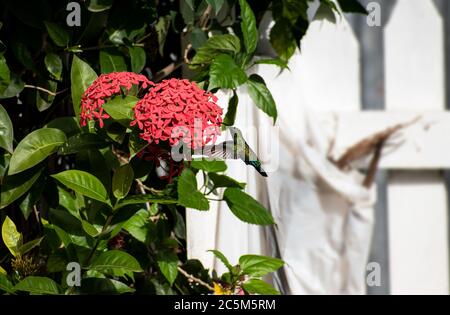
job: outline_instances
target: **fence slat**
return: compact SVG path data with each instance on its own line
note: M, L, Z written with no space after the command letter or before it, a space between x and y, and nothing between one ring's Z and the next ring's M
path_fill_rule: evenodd
M449 294L447 226L447 204L445 184L439 171L419 172L398 172L391 172L388 187L390 255L391 294ZM445 110L443 24L442 19L432 1L416 0L398 0L395 9L385 30L385 42L386 108L390 110Z

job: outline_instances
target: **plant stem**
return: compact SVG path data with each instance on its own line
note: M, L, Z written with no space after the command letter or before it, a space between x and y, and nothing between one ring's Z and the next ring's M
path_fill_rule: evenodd
M178 271L182 274L188 279L201 285L208 289L208 290L213 291L214 291L214 288L207 283L200 279L186 272L185 270L178 266Z

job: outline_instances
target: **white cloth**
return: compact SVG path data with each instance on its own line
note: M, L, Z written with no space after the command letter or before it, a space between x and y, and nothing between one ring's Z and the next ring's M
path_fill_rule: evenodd
M219 273L226 269L206 251L210 249L217 249L223 252L233 263L237 263L239 256L249 253L278 256L286 262L285 267L273 277L274 283L284 294L365 294L365 270L369 252L373 223L374 193L361 186L362 176L358 172L344 173L339 170L326 158L328 141L322 133L322 126L315 121L313 115L301 102L302 88L294 74L302 69L296 69L298 54L291 59L290 70L278 75L279 70L275 66L261 65L254 70L264 78L276 101L279 117L274 127L272 121L254 105L244 88L239 90L239 105L236 126L242 129L246 140L262 160L269 177L264 179L252 168L239 161L229 161L227 175L247 183L246 191L271 210L276 222L276 227L264 228L242 223L231 213L225 202L213 204L209 212L189 210L187 215L188 239L188 251L190 258L200 259L206 267L218 269ZM222 106L226 109L226 97L222 97Z

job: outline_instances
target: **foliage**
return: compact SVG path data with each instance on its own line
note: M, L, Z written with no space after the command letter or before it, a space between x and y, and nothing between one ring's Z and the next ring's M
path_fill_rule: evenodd
M226 163L206 160L179 163L177 176L167 178L161 174L160 160L145 157L147 144L129 124L134 118L133 108L142 96L137 88L107 100L103 107L110 117L102 128L92 122L80 127L80 103L84 92L100 74L121 71L140 73L156 82L168 77L181 77L180 66L187 63L186 75L206 91L234 90L223 125L233 126L238 104L236 88L245 86L258 107L275 121L277 116L276 105L262 77L246 74L255 63L269 63L284 69L310 24L307 13L311 0L184 0L180 1L130 0L82 1L81 6L81 25L72 27L67 24L66 0L5 0L0 3L0 159L0 214L3 240L0 246L0 292L11 294L98 294L103 293L190 294L194 293L239 294L278 294L261 277L280 268L283 262L274 258L251 255L242 256L237 265L232 266L221 252L212 251L227 267L228 272L220 276L208 273L198 260L187 260L185 216L186 207L206 211L212 196L227 203L234 215L244 222L262 225L273 224L274 220L268 211L244 191L246 185L224 175ZM269 38L278 57L272 59L257 59L259 23L268 11L276 21ZM69 287L66 280L70 272L66 268L69 262L80 262L82 278L80 287ZM339 0L343 11L362 13L363 9L356 0ZM333 1L321 0L322 9L337 10ZM201 188L196 181L202 176L205 181Z

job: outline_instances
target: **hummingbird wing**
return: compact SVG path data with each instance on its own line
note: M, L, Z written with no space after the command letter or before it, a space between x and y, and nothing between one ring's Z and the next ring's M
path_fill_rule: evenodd
M231 159L236 159L240 158L236 153L235 146L233 141L226 141L215 145L208 145L203 148L203 155L208 156L209 158L222 160Z

